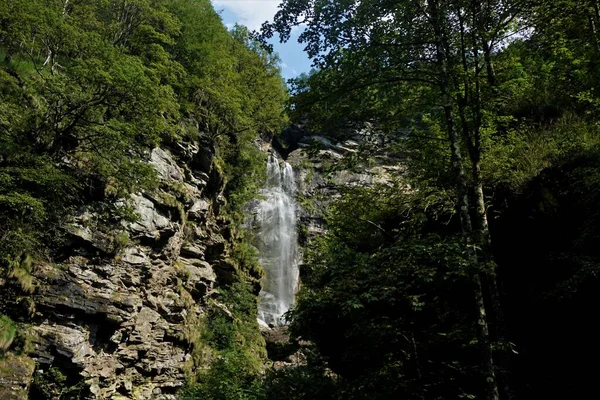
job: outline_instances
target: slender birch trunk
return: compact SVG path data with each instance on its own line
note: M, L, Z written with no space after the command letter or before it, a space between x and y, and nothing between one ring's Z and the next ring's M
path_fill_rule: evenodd
M437 0L429 2L429 10L435 36L437 57L439 72L440 87L444 111L446 127L450 144L452 166L456 176L458 197L457 208L460 217L462 230L465 237L467 246L471 249L474 261L478 262L476 254L473 250L472 243L473 227L470 215L470 208L468 196L468 183L464 169L460 141L455 128L452 100L449 83L449 62L446 49L447 43L443 29L443 22L441 18ZM480 353L480 361L487 400L499 400L499 392L496 379L495 368L490 340L486 309L483 294L481 275L478 271L473 275L474 297L477 314L477 336Z

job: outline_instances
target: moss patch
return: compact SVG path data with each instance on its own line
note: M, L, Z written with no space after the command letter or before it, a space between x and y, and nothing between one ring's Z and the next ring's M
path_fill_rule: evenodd
M16 326L12 320L8 317L3 314L0 318L0 351L8 350L16 336L17 330Z

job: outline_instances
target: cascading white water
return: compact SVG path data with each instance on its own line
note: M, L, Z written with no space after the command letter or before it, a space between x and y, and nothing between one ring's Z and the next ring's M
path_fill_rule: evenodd
M274 155L270 155L267 164L267 172L268 178L266 187L262 191L263 198L258 207L257 220L259 229L258 234L259 261L265 272L259 306L259 319L268 324L279 325L283 323L282 316L293 305L298 282L298 242L296 228L296 208L295 197L296 187L293 169L287 162L280 162Z

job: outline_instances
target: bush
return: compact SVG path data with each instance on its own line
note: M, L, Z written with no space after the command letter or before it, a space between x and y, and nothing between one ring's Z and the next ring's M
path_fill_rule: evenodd
M195 382L180 393L182 399L233 400L257 399L259 388L257 379L262 371L266 355L264 341L258 329L256 296L252 292L249 284L242 282L236 282L229 287L221 290L218 301L212 304L206 317L200 327L201 331L195 344L196 348L209 348L214 360L208 369L201 372L195 377Z

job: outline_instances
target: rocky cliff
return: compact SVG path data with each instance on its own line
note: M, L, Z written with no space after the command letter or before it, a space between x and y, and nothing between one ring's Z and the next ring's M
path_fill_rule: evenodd
M402 177L405 170L401 155L391 152L387 136L371 124L348 124L336 131L327 133L311 131L305 123L288 126L281 136L275 137L272 146L274 151L286 158L287 162L293 167L297 189L296 193L298 238L302 249L310 247L311 240L325 233L327 228L325 216L328 205L342 194L347 187L371 187L379 184L390 185ZM308 356L314 353L314 344L290 336L286 326L261 326L269 358L273 363L273 368L277 370L306 365ZM254 204L248 214L258 214L258 204ZM255 215L254 220L247 222L257 231ZM299 259L301 279L305 272Z
M323 233L325 229L324 213L329 203L339 196L342 189L355 186L368 187L378 184L390 184L401 176L404 171L401 155L391 151L395 146L389 143L389 137L370 123L354 124L349 123L330 133L311 132L304 123L288 127L280 139L282 143L276 143L274 147L282 149L287 155L287 161L295 168L298 185L298 200L301 210L299 216L302 241L306 244L308 239Z
M232 281L236 267L227 257L231 232L220 213L223 203L223 177L213 159L210 149L188 144L171 149L154 148L148 158L160 177L160 187L152 192L138 193L120 201L124 215L129 214L134 218L102 214L99 210L82 208L64 228L70 240L53 262L32 265L33 280L24 288L18 277L0 283L1 299L0 311L18 321L19 341L0 361L0 399L82 398L97 399L173 399L175 392L183 386L187 376L202 365L194 345L198 324L218 287Z
M230 250L235 237L221 212L226 201L223 193L225 181L209 147L189 143L168 148L154 148L147 158L158 174L159 184L155 190L133 194L129 198L117 200L109 210L83 205L63 227L68 239L63 248L57 250L49 262L32 264L30 277L15 275L1 283L0 313L18 322L17 333L9 350L0 359L0 399L174 399L176 393L196 371L210 365L210 353L199 347L200 331L211 309L220 309L223 315L231 315L226 306L217 301L218 288L236 281L240 275ZM349 127L340 135L330 136L309 132L303 125L287 128L285 135L293 138L292 143L280 150L294 168L298 187L300 237L305 241L325 231L324 210L340 193L340 187L391 182L402 170L399 156L377 150L385 138L371 126ZM257 271L250 278L255 296L260 289ZM359 154L368 154L369 158L357 158Z

